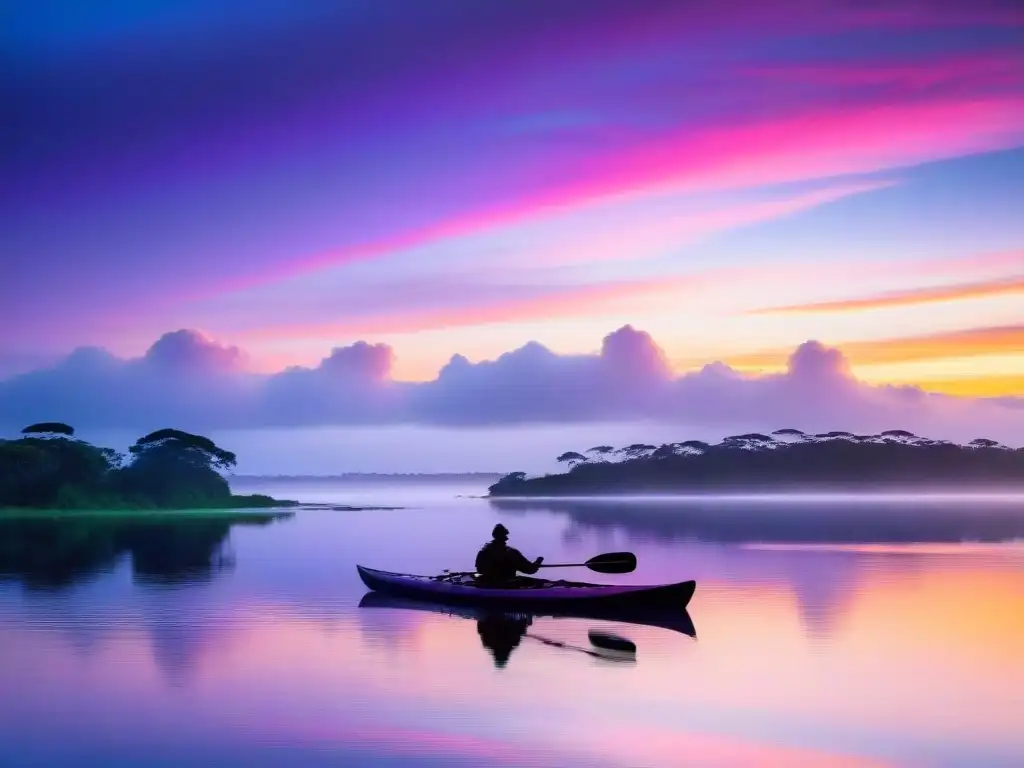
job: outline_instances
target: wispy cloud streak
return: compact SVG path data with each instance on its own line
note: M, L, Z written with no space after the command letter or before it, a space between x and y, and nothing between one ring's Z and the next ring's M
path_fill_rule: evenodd
M797 314L859 311L981 298L1013 294L1024 293L1024 275L973 283L929 287L889 292L861 298L811 303L751 310L750 314Z

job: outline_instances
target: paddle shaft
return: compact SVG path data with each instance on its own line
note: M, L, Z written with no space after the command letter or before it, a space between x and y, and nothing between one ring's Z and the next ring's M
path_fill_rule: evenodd
M542 564L537 567L541 568L572 567L590 567L592 563L586 562L581 563L576 563ZM630 561L623 560L621 561L605 561L600 564L602 565L623 563L627 563Z
M542 564L537 567L540 568L578 567L590 567L589 563L583 562L585 563L574 563ZM475 572L463 571L465 572L457 572L447 571L444 573L448 576L465 575L475 575ZM616 563L619 562L625 563L629 561L611 561Z
M582 563L555 563L541 564L536 567L541 568L576 567L585 567L600 573L612 574L632 572L636 566L636 558L634 554L629 552L616 552L595 556ZM472 575L472 572L446 572L447 575Z

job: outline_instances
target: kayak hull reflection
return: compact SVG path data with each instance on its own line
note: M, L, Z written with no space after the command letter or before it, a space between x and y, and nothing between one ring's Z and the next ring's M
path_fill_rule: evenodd
M696 582L692 580L672 584L648 586L628 585L606 585L519 577L514 588L497 588L476 586L470 578L457 575L434 577L381 571L357 565L358 574L368 588L388 595L448 604L500 609L515 609L533 612L550 610L560 612L583 609L627 610L632 609L684 609L694 594Z
M474 620L480 620L496 613L528 614L533 617L542 617L598 620L661 628L681 633L696 638L696 629L687 610L647 608L620 609L593 607L578 607L574 609L519 611L467 606L454 606L436 602L395 596L380 592L372 591L365 594L359 604L359 608L377 608L420 611Z

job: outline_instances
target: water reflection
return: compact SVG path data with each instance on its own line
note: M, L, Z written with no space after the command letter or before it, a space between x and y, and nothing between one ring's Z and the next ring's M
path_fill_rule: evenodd
M502 517L521 516L523 523L556 517L568 523L562 533L563 544L582 548L597 538L602 547L635 546L641 554L637 573L615 578L628 583L646 583L663 579L692 578L698 580L697 604L717 598L716 589L760 590L768 587L794 601L806 638L820 645L835 637L863 585L896 572L905 575L925 572L939 562L944 569L973 568L980 559L993 568L1024 569L1024 506L1018 498L992 498L970 502L937 497L892 499L863 497L828 503L805 497L750 500L707 497L683 499L492 499L488 504Z
M503 514L552 513L567 516L574 526L598 530L621 530L641 540L681 541L692 540L714 543L768 542L821 543L997 542L1024 538L1024 500L998 497L988 499L956 500L935 497L891 499L866 497L819 501L797 497L768 497L758 500L739 500L710 496L680 499L488 499L492 509Z
M376 608L406 614L433 614L448 617L461 624L474 623L481 646L489 653L496 669L505 669L513 652L519 647L524 639L536 641L549 647L581 653L603 662L635 664L637 648L633 641L611 632L588 629L587 636L591 648L536 633L536 619L567 619L580 623L588 620L617 622L628 626L661 628L693 637L697 635L691 618L686 610L671 612L621 612L583 611L554 614L510 613L470 608L455 608L432 603L392 597L378 592L367 592L360 601L359 608ZM385 636L396 629L385 621L376 627L370 618L371 635L378 637Z
M209 582L218 574L233 567L235 559L227 546L230 530L234 525L264 525L293 513L199 514L142 513L137 515L79 514L48 516L35 515L0 518L0 580L15 580L30 590L61 590L112 571L123 557L131 556L133 581L141 585L166 585Z
M294 515L290 512L247 513L214 511L177 513L73 513L50 515L35 513L0 517L0 580L21 586L33 599L23 605L26 616L43 627L53 628L85 658L101 654L111 640L141 630L149 639L152 656L167 682L179 687L192 679L198 660L221 636L210 626L202 600L192 588L207 585L236 566L231 545L231 529L237 526L263 526ZM143 591L135 601L115 590L116 575L122 565L130 567L131 583ZM101 580L96 598L85 600L77 589ZM165 594L158 600L147 600L144 593L158 590ZM0 627L7 621L0 614Z
M485 615L398 607L376 592L365 595L353 564L363 559L426 574L458 562L477 533L494 525L485 501L421 514L301 512L288 524L266 529L234 528L226 538L178 530L169 552L143 557L153 572L179 574L181 588L155 588L133 569L138 540L84 526L75 545L66 531L13 536L0 530L1 565L11 582L0 587L0 688L17 693L0 699L0 765L58 768L68 765L244 765L262 768L332 765L540 766L733 765L1020 765L1024 750L1019 719L1024 688L1024 560L1000 554L1004 545L704 543L656 538L635 546L639 572L608 580L656 583L692 576L700 582L691 610L700 623L700 643L689 638L694 629L643 618L521 616L496 624ZM516 536L527 546L571 563L606 548L596 545L597 530L581 526L578 546L551 551L569 516L544 512L516 520ZM635 644L632 658L615 651L596 632L614 633ZM81 574L75 586L26 590L21 584L67 582L69 572ZM613 539L638 533L621 526L603 530ZM237 567L224 566L233 548L239 554ZM48 551L55 535L68 539Z
M496 668L502 669L506 666L512 653L519 645L533 621L532 616L512 616L500 614L487 614L476 620L476 629L482 645L491 653Z

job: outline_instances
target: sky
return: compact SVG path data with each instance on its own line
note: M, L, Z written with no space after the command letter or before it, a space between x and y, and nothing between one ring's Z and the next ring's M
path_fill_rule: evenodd
M1024 424L1024 9L1012 1L750 2L556 0L396 2L249 0L244 9L223 0L117 0L88 4L53 0L8 3L0 36L5 117L0 122L0 429L14 433L28 421L59 418L103 436L174 425L228 435L255 471L272 471L286 442L295 467L409 471L496 470L603 435L647 442L791 426L860 431L907 425L950 440L984 435L1018 444Z

